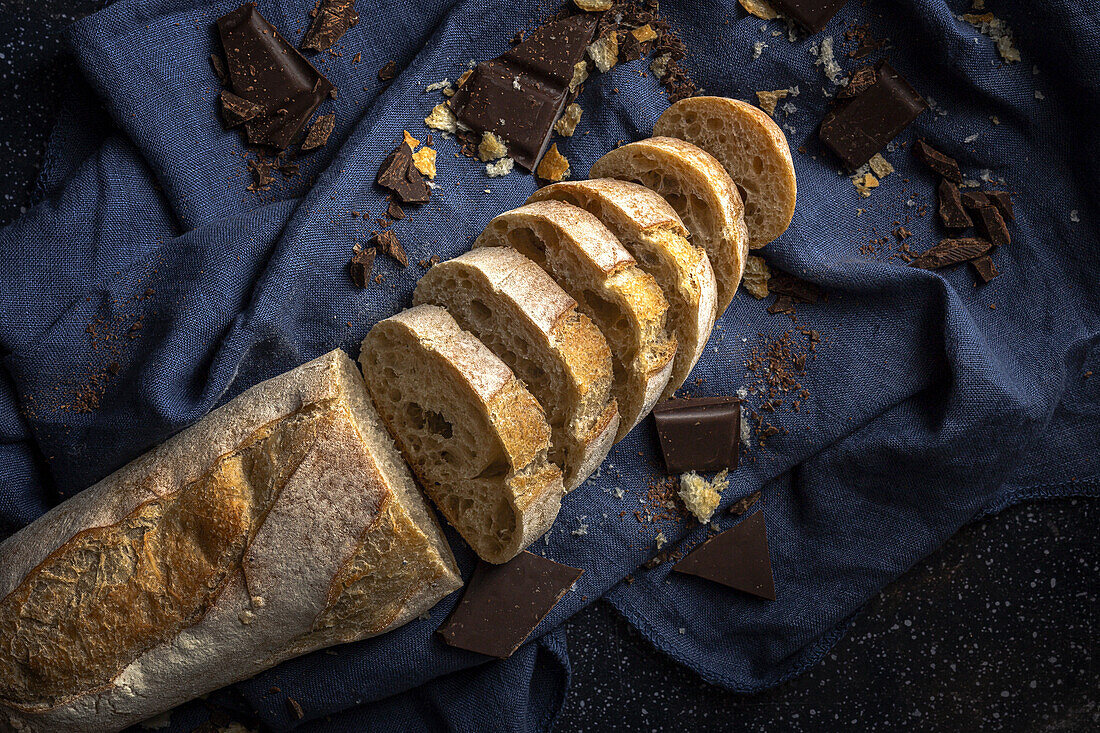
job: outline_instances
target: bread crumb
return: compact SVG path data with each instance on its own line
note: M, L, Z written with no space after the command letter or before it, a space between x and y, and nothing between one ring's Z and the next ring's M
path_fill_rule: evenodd
M578 526L576 529L572 530L571 535L579 537L588 534L587 530L589 525L582 521L587 518L585 514L577 518Z
M566 107L561 117L555 124L554 128L557 133L563 136L568 137L572 136L582 116L582 109L578 103L574 102Z
M443 102L433 108L429 116L424 121L427 127L453 134L457 129L457 119L446 102Z
M647 24L631 31L631 35L639 42L642 43L655 40L658 36L650 24Z
M661 549L667 544L668 540L663 533L663 531L659 531L655 538L656 547L657 551Z
M823 71L826 77L831 83L835 84L839 82L842 72L840 67L834 56L833 49L834 40L831 36L827 36L818 43L811 46L811 53L816 56L815 65L823 67Z
M609 71L617 63L618 51L618 44L617 35L612 32L596 40L588 46L587 53L595 64L597 69L602 73ZM569 88L574 89L572 83Z
M872 173L880 180L896 170L881 154L877 153L870 159L868 164Z
M430 179L434 179L436 175L436 152L434 149L425 147L414 153L412 157L413 163L416 169L423 175Z
M404 142L408 144L411 150L415 150L420 143L420 141L412 136L407 130L403 130L403 134Z
M682 474L679 495L688 509L702 523L707 523L711 518L720 501L721 494L729 485L727 478L728 470L723 470L715 476L710 483L694 472Z
M428 85L425 88L425 92L431 92L441 90L446 88L450 86L450 80L446 78L444 79Z
M1080 223L1080 218L1079 213L1077 209L1070 210L1069 218L1071 222L1076 223Z
M753 55L752 57L754 60L759 59L765 49L768 48L768 44L763 41L756 41L753 45Z
M1008 63L1015 63L1021 61L1021 56L1013 41L1013 34L1006 22L989 12L980 14L970 13L962 15L960 19L965 21L993 40L998 52L1003 60ZM975 4L972 10L979 10L984 9L984 5Z
M581 10L589 12L599 12L609 10L613 4L613 0L574 0L575 5Z
M587 61L581 60L574 65L574 73L568 88L570 92L575 92L588 77L588 72Z
M489 177L500 177L508 174L514 169L514 160L510 157L505 157L493 163L487 163L486 168L486 172Z
M239 621L244 625L249 625L253 622L255 618L255 614L250 610L246 610L241 611L238 615Z
M742 281L744 288L756 299L766 298L769 294L768 281L770 277L770 270L766 262L761 256L750 255L747 259Z
M774 114L778 101L788 96L789 90L783 89L772 91L760 91L756 92L759 107L770 115Z
M660 79L666 75L668 63L671 59L671 53L665 53L657 56L653 59L649 66L649 69L657 79Z
M568 160L559 152L555 143L550 146L537 168L536 172L539 177L545 180L554 182L559 181L566 177L570 168Z
M482 137L478 149L479 158L484 162L494 161L507 155L507 148L503 141L492 132L485 132Z
M739 4L751 15L766 20L775 19L779 14L764 0L738 0Z
M869 197L871 193L871 189L878 187L879 183L878 179L871 172L858 172L851 177L852 183L862 197ZM861 171L868 166L865 166L859 170Z

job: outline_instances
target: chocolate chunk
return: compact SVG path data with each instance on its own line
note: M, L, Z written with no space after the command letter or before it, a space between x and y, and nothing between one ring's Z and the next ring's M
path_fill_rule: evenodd
M263 112L244 124L248 140L252 144L286 149L334 86L322 75L259 14L254 3L248 3L218 19L217 23L226 58L231 90L239 96L259 106Z
M1011 243L1011 237L1006 223L997 208L991 205L976 210L976 227L980 236L986 239L994 246L1002 246Z
M247 165L253 176L253 182L247 188L251 191L255 191L268 190L273 181L272 170L273 166L271 162L263 159L247 160Z
M767 600L775 600L776 596L763 510L752 514L730 529L708 539L673 567L674 571L707 579Z
M797 302L816 303L821 297L823 293L820 287L786 272L774 269L768 281L768 288L770 292L788 296Z
M393 231L388 229L385 229L375 234L373 240L376 246L381 252L389 256L399 263L403 268L408 266L408 260L407 255Z
M227 90L223 90L219 96L221 112L224 124L227 129L236 127L254 118L264 111L259 106Z
M378 72L378 77L380 81L387 82L395 78L397 69L396 62L391 60L384 64Z
M872 86L873 86L877 79L877 73L874 67L869 65L861 67L852 73L849 78L848 83L837 91L836 97L839 99L849 99L857 96Z
M796 21L812 34L819 32L838 11L845 4L846 0L771 0L771 5L780 13Z
M991 190L983 192L990 201L998 210L1005 221L1014 221L1014 212L1012 202L1008 192Z
M319 4L311 13L314 19L302 40L302 48L320 52L328 49L346 33L349 28L357 24L359 18L355 8L355 0L320 0Z
M929 107L922 97L884 60L876 66L876 82L857 96L826 114L820 126L819 137L844 163L854 170L867 162L922 112Z
M366 288L368 284L376 252L375 248L367 248L354 255L349 264L349 269L351 278L355 285L360 288Z
M659 404L653 410L659 440L668 472L675 474L690 471L706 471L736 468L738 460L737 448L740 434L740 405L738 400L725 397L673 399Z
M293 698L286 698L286 705L288 713L292 720L301 720L304 716L304 711L299 702Z
M981 257L971 260L970 264L981 279L983 283L987 283L1000 274L989 254Z
M376 181L379 185L393 192L404 203L423 203L429 200L430 189L413 163L411 147L406 142L402 142L382 163L377 174Z
M503 565L480 562L470 580L459 604L438 631L447 644L493 657L506 658L516 651L582 574L583 570L563 565L525 551Z
M324 146L327 142L334 128L335 120L335 113L318 116L311 126L304 141L301 146L302 151L309 151Z
M581 14L547 24L537 29L521 43L501 56L478 64L467 81L458 88L448 104L460 122L478 133L492 132L507 143L510 156L523 167L534 171L547 146L553 127L569 99L577 63L583 61L586 47L591 40L596 24L596 16Z
M397 203L391 200L388 205L387 214L390 218L396 221L399 221L405 218L405 213Z
M955 238L943 240L911 261L910 266L924 269L933 270L957 264L980 257L988 252L992 247L991 243L982 239L974 238Z
M209 58L212 67L221 84L225 85L228 81L228 77L224 60L217 54L211 54Z
M788 295L777 295L775 301L767 308L767 312L771 314L779 314L794 315L796 312L794 307L792 298Z
M983 192L967 190L960 192L961 202L964 208L971 210L976 210L992 205L991 201L987 198Z
M960 230L972 226L973 222L963 206L958 187L945 178L941 180L938 188L939 208L939 215L946 228Z
M957 184L962 182L962 175L958 164L956 160L938 151L923 140L918 140L913 147L914 153L930 168L945 179Z

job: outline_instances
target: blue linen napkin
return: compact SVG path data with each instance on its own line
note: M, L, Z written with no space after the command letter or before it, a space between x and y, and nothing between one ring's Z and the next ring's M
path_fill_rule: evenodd
M755 91L799 87L777 114L794 152L800 199L790 230L762 252L770 263L825 287L828 301L798 307L797 325L741 291L722 319L687 388L694 394L731 394L757 378L743 367L752 347L792 329L815 329L823 337L800 380L809 394L798 410L766 415L782 431L744 456L715 520L722 530L737 523L724 507L762 487L778 599L771 604L670 571L670 562L644 571L660 531L673 549L689 551L708 531L679 519L638 522L650 485L664 476L649 420L615 448L597 476L567 497L554 530L532 550L587 571L512 660L496 661L445 646L432 633L458 599L455 593L425 618L379 638L301 657L218 694L215 699L254 714L273 729L359 730L423 728L545 730L564 699L569 667L559 623L604 595L657 646L712 681L743 692L774 685L815 663L865 601L969 521L1027 498L1099 493L1100 363L1099 175L1100 43L1096 14L1069 3L989 2L1013 30L1024 60L1005 65L989 38L955 16L968 9L956 2L849 3L820 36L789 41L784 24L747 17L735 3L708 1L663 6L692 51L686 64L707 92L751 100ZM248 191L240 137L222 130L215 110L218 85L206 59L218 46L212 22L238 3L120 0L70 28L70 46L105 111L78 84L53 135L41 183L42 202L0 234L6 272L0 283L0 340L4 367L0 393L0 530L12 532L252 385L340 345L354 356L370 325L407 305L423 259L458 255L494 215L520 204L535 188L530 175L488 179L480 162L456 155L456 142L436 136L439 173L431 202L393 226L413 263L406 271L379 257L380 284L357 291L346 275L353 242L370 238L370 217L385 209L373 175L404 129L423 139L423 118L443 97L425 87L505 50L511 34L544 18L548 8L490 2L360 3L361 21L329 52L312 57L341 92L320 111L336 111L337 127L327 147L305 158L301 175L257 195ZM897 170L864 200L815 137L834 89L811 49L828 35L845 70L864 62L845 57L844 29L862 23L890 44L880 53L934 104L884 154ZM993 255L1001 276L981 287L966 267L931 273L862 246L906 222L914 252L936 242L934 178L907 150L917 136L959 159L967 178L1003 179L1017 204L1012 243ZM645 137L668 102L640 60L590 79L580 100L585 113L575 137L557 141L578 176L618 141ZM269 0L259 9L293 44L305 33L311 1ZM400 75L385 87L376 71L395 59ZM473 557L448 529L466 576ZM300 701L305 721L290 720L284 697ZM171 729L187 730L196 706L187 706Z

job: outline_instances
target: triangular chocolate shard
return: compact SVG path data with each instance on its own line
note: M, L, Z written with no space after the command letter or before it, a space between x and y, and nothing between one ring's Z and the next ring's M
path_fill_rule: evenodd
M707 579L767 600L776 600L763 510L751 515L735 526L707 540L674 566L675 571Z

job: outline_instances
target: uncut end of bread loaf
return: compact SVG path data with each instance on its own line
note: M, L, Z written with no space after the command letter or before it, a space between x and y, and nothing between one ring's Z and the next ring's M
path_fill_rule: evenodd
M0 729L28 731L117 731L195 697L253 675L285 659L334 643L365 638L391 629L428 609L462 584L449 547L372 407L360 374L347 356L337 350L252 388L172 438L56 508L0 544Z
M444 309L431 305L419 305L376 324L363 342L360 363L375 405L428 495L481 558L492 563L505 563L551 527L564 493L560 469L548 460L551 432L539 403L496 355L470 333L464 331Z
M513 249L505 247L478 248L432 267L417 284L413 302L443 306L465 330L470 332L506 363L542 405L553 433L549 459L563 469L565 491L571 491L595 471L612 446L620 422L611 392L613 377L611 353L602 334L589 318L576 311L576 303L542 268Z
M662 196L674 209L690 232L692 243L703 247L709 256L717 283L718 295L718 314L723 313L734 297L743 272L748 250L748 242L741 199L733 182L719 162L703 150L682 140L666 137L655 137L622 146L605 154L591 168L590 175L594 178L615 178L641 184Z
M740 190L743 199L750 249L763 247L786 231L793 217L796 201L796 179L788 142L780 128L763 110L742 101L721 97L701 96L678 101L663 113L654 127L654 135L683 139L707 151L721 163Z
M621 439L648 413L667 385L676 351L676 341L666 330L667 301L654 279L639 268L631 255L599 221L586 211L562 202L550 200L528 204L495 218L476 241L474 247L511 247L535 262L552 276L578 303L580 309L596 323L611 349L614 375L613 393L622 416L616 440Z
M667 324L677 343L677 350L669 381L661 397L670 397L684 382L702 354L714 324L717 308L717 285L706 251L688 242L688 231L672 207L660 196L651 190L635 183L608 178L552 184L537 191L528 201L560 200L586 210L602 222L635 258L640 268L654 277L669 302Z

